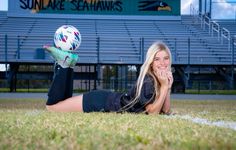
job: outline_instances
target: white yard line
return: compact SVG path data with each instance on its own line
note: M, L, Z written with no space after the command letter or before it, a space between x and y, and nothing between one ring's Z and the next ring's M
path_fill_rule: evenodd
M29 116L36 116L42 113L44 111L40 110L32 110L34 111L30 111L26 112L26 115Z
M170 116L167 116L167 118L178 118L188 120L195 123L207 125L212 126L222 127L232 129L236 131L236 122L232 121L210 121L206 119L197 117L192 117L188 115L174 115Z

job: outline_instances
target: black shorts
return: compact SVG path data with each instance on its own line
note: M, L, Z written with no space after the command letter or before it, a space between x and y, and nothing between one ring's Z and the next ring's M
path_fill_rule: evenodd
M107 111L105 109L108 98L108 96L113 92L102 90L93 90L95 91L88 92L84 94L83 95L83 111L86 112L103 112Z

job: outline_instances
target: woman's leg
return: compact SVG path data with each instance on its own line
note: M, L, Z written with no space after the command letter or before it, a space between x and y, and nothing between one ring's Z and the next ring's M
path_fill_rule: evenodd
M46 107L49 111L62 112L83 112L83 95L81 94L82 95L75 96L59 102L53 105L47 105Z
M73 87L73 67L74 67L76 63L78 58L77 54L75 54L61 50L51 47L47 46L43 48L45 48L50 52L56 61L56 63L59 65L55 66L55 70L52 84L48 93L48 99L46 104L46 108L51 111L69 112L74 111L83 111L82 104L83 95L72 97Z
M73 87L72 89L71 86L73 86L73 69L71 68L63 68L59 65L56 65L53 79L51 86L48 93L48 99L46 105L53 105L72 96Z
M73 85L74 77L74 71L70 71L72 72L68 72L67 77L68 75L67 80L67 86L66 87L67 89L65 93L65 99L68 98L72 97L73 93L73 87L74 83Z
M59 66L55 66L57 67L55 73L53 81L48 94L48 100L46 104L46 108L51 111L64 112L76 112L74 111L82 112L83 110L82 105L83 95L72 97L73 85L73 69L71 68L63 68Z

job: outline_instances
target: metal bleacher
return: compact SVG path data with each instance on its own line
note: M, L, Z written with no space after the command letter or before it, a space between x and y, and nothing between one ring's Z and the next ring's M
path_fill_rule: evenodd
M230 30L230 32L232 36L236 36L236 21L234 20L218 20L217 22L224 28L226 28L229 32Z
M236 86L235 71L235 67L236 57L235 53L236 41L232 42L229 33L234 34L233 29L221 29L217 23L201 15L182 15L180 20L156 20L100 19L50 18L8 17L6 12L0 12L0 64L9 64L10 68L8 72L0 72L0 78L10 80L10 88L12 92L16 87L16 79L38 79L38 72L30 71L19 71L19 66L24 65L28 66L41 65L45 66L53 64L53 60L48 52L43 49L43 45L48 44L53 45L53 37L56 29L65 24L74 26L80 30L82 38L82 42L78 52L80 58L77 64L78 68L84 66L87 68L82 71L77 70L76 79L85 79L90 81L94 80L94 89L96 89L97 83L100 84L102 65L108 65L115 66L116 70L121 70L115 78L111 77L109 80L117 81L124 77L117 76L120 74L124 75L127 73L120 73L129 65L134 65L138 70L143 63L149 46L154 42L159 40L165 42L169 47L172 53L172 67L175 79L174 91L184 91L185 88L191 88L197 81L198 85L202 81L211 87L214 81L225 83L225 86L219 86L219 88L224 89L228 88L232 89ZM47 71L40 74L40 79L44 79L48 80L52 76L52 72Z
M151 43L158 40L164 41L170 48L172 52L173 64L219 64L226 65L234 63L236 60L234 56L235 54L232 50L228 48L228 44L223 42L221 43L217 37L209 35L208 31L205 31L200 28L201 24L191 23L192 19L188 16L182 16L182 20L169 21L147 20L104 20L98 19L94 20L90 19L78 19L34 18L21 18L7 17L7 12L0 12L0 39L1 43L0 48L0 63L10 62L29 63L52 63L52 60L47 52L45 53L42 48L43 44L53 44L53 36L57 28L65 24L69 24L75 26L80 30L82 37L82 43L78 52L81 60L77 63L86 64L142 64L147 50Z
M235 64L236 59L235 58L235 48L234 48L236 44L232 42L231 38L223 34L223 31L219 25L215 23L215 21L210 20L208 17L198 18L198 20L192 16L187 15L189 16L182 16L182 20L183 24L185 24L188 29L200 42L205 48L206 46L206 51L199 51L198 47L196 46L197 49L193 50L193 48L191 48L192 54L196 56L195 57L199 56L198 62L199 61L205 61L210 64L221 65L228 65Z

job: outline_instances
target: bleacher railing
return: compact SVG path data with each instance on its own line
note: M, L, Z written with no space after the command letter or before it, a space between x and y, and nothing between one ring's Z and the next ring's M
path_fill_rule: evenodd
M218 40L219 42L220 40L220 26L217 22L213 21L212 22L212 33L211 31L212 38L214 36L214 32L216 32Z
M232 41L231 38L232 38L230 33L227 29L222 27L217 23L213 20L206 15L208 14L203 14L194 8L194 7L191 3L190 8L190 15L193 16L194 20L194 21L198 20L199 23L200 21L201 27L204 30L208 30L208 34L212 36L214 36L214 32L218 33L217 34L217 37L221 44L225 44L225 40L227 43L228 51L230 51L231 47L230 45L232 44L231 41Z
M172 56L173 64L185 64L189 65L194 64L227 64L229 65L233 63L235 64L235 49L233 45L229 52L228 48L223 46L219 47L219 45L210 46L205 43L208 37L199 39L200 38L180 37L168 37L158 38L154 36L142 37L103 37L89 36L82 38L82 43L78 52L80 59L79 63L94 64L143 64L147 50L150 45L155 41L159 40L164 42L168 45L172 52ZM38 49L42 49L42 46L50 41L51 37L45 36L16 36L12 37L8 35L0 35L0 39L5 44L0 47L0 62L3 63L17 62L36 63L51 63L53 62L48 53L46 53L44 58L39 57L37 58L34 57ZM44 50L40 51L44 53Z

